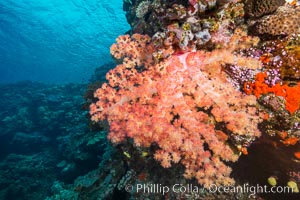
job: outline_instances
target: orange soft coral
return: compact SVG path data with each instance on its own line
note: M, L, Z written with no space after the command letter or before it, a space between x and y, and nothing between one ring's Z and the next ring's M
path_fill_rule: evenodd
M236 138L239 143L243 143L243 138L247 138L247 143L260 135L257 125L261 120L255 111L256 99L254 95L245 96L226 80L226 76L221 69L221 65L225 62L241 62L252 66L257 61L237 56L224 50L209 52L200 51L171 56L167 59L155 65L145 52L147 48L151 54L151 44L148 44L148 39L141 36L135 35L131 37L121 37L118 42L112 48L112 54L118 58L123 58L123 63L110 71L107 75L108 82L95 92L95 96L99 101L91 106L90 112L94 121L107 119L110 125L110 131L108 138L114 143L121 143L127 138L132 138L136 146L148 147L152 144L157 144L160 149L155 152L154 157L164 167L171 167L173 163L182 163L185 167L185 177L189 178L196 177L199 183L207 186L212 183L220 185L234 183L230 176L231 168L226 165L228 161L235 162L238 156L227 143L228 138ZM224 124L222 131L216 128L216 122ZM142 65L143 70L136 70ZM132 61L137 64L132 67Z
M291 87L287 85L282 85L278 84L278 83L271 87L265 83L265 79L267 76L267 74L262 72L256 75L256 79L254 83L245 83L244 86L244 90L246 94L251 94L253 93L258 99L261 95L269 93L273 93L278 96L280 96L284 98L286 102L286 110L290 112L292 114L299 109L300 99L300 83L299 83L295 86Z

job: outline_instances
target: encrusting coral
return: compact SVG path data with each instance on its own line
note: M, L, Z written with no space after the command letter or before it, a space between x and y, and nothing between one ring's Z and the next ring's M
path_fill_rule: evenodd
M286 0L246 0L245 3L245 9L247 16L252 17L260 17L264 15L269 14L277 10L278 7L284 5L285 1Z
M283 6L285 7L280 7L274 14L266 16L260 19L256 22L255 28L254 28L258 35L259 34L266 34L275 36L278 35L289 35L295 33L299 33L300 31L300 7L296 7L296 8L288 6Z
M253 93L258 99L261 95L269 93L273 93L278 96L280 96L284 98L286 102L285 104L286 106L286 110L290 112L292 114L299 109L300 101L300 83L299 83L295 86L291 87L287 85L282 85L278 83L271 87L267 84L265 82L267 75L266 73L258 73L256 77L256 81L253 83L245 83L244 88L244 89L247 94L251 94Z
M256 125L261 121L256 108L256 97L252 95L245 95L228 82L226 74L222 70L222 65L228 63L249 68L260 68L260 62L254 59L240 56L231 52L236 48L240 48L252 39L245 37L237 37L242 33L237 31L236 35L228 46L232 48L215 50L211 52L199 51L172 55L167 59L155 64L151 55L154 51L153 46L148 36L135 34L131 37L127 35L118 37L116 44L111 47L111 54L118 60L123 62L115 68L109 71L106 77L109 83L104 83L94 94L99 100L90 106L90 112L93 121L108 120L110 127L110 132L108 136L112 143L121 143L128 138L132 138L136 146L149 147L153 144L159 146L153 157L164 167L169 168L174 163L182 163L185 167L185 178L196 178L198 182L206 187L213 183L218 185L225 184L231 184L235 181L230 177L231 169L226 163L235 162L238 158L235 146L243 146L242 151L246 153L246 146L261 134Z

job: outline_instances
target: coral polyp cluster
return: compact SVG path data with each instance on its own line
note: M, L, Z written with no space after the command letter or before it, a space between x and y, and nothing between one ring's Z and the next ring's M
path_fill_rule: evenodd
M299 110L300 100L300 84L291 87L287 85L281 85L278 83L271 87L267 84L265 83L265 79L268 75L265 73L258 73L256 77L256 81L253 83L245 83L244 88L245 92L248 94L255 94L255 96L259 98L261 95L269 93L273 93L277 96L282 96L285 100L286 110L290 112L292 115L295 111Z

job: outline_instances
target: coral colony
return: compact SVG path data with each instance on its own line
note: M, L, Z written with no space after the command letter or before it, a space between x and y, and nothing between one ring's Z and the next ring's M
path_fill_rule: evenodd
M100 100L96 103L91 105L92 120L96 121L106 119L110 122L111 129L108 137L114 143L119 143L128 137L133 138L136 146L148 147L155 142L161 148L155 152L154 157L166 168L171 167L172 163L182 163L186 168L184 176L188 178L196 177L200 184L209 184L213 183L228 184L234 182L229 177L231 170L223 161L236 161L238 157L226 143L229 137L224 131L230 134L233 139L242 146L261 134L256 125L261 121L256 112L256 98L252 95L244 95L233 87L226 79L226 75L221 69L222 63L231 62L239 62L235 64L253 67L259 67L259 63L255 60L236 56L227 51L217 50L210 52L199 51L170 56L169 58L156 64L148 53L153 51L149 37L135 34L131 38L127 36L121 36L117 39L118 43L111 47L111 53L118 59L123 58L123 62L107 74L108 82L95 92L95 96ZM223 131L216 129L217 124L226 124ZM143 71L139 72L134 65L143 65ZM204 148L204 144L208 145L209 151Z
M197 180L198 184L208 188L210 184L223 185L230 185L236 182L232 176L232 163L237 162L241 155L248 156L250 145L264 135L275 137L280 136L277 142L289 146L299 145L300 131L300 114L299 110L300 98L300 46L300 9L298 1L271 0L247 1L233 0L222 1L210 0L169 1L156 0L152 1L137 1L124 1L127 18L132 28L131 34L119 36L109 51L118 65L106 74L107 81L94 92L95 102L90 105L90 115L93 122L107 121L110 127L108 138L113 144L119 144L124 147L132 145L131 151L125 154L129 159L135 150L143 149L149 152L148 157L152 157L165 169L180 165L184 168L182 178ZM292 152L298 156L295 161L299 162L299 150Z

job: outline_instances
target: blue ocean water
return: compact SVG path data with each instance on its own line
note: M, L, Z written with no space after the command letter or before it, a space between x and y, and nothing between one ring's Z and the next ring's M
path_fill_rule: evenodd
M94 69L110 61L109 47L114 41L117 36L126 32L129 28L122 7L122 0L70 0L66 1L58 0L2 0L0 3L0 83L9 83L27 80L48 83L71 83L85 82L89 79Z

